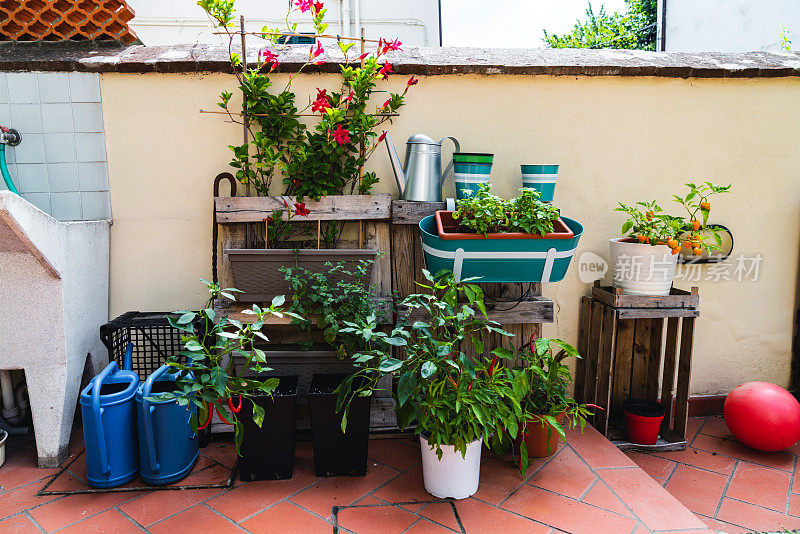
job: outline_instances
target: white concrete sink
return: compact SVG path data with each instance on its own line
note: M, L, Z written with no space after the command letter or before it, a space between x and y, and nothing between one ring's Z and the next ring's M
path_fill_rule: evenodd
M7 191L0 191L0 369L24 369L27 380L40 467L57 467L66 456L82 373L88 356L94 371L98 371L107 359L107 354L99 340L99 327L108 320L109 221L59 222L20 197Z

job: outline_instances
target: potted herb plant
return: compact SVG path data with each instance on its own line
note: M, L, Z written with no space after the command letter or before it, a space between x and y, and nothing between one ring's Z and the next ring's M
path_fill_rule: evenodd
M564 362L568 357L580 358L577 349L561 340L542 338L536 339L532 337L528 344L517 353L515 360L518 364L509 370L513 389L524 414L521 420L521 426L514 446L519 450L520 458L519 468L523 473L528 469L530 457L549 457L557 450L559 438L566 440L564 429L565 421L571 426L578 426L583 430L587 421L586 417L591 414L588 408L597 406L580 404L567 394L567 389L572 382L570 370ZM553 347L559 350L554 354Z
M295 313L280 310L285 300L283 296L276 297L268 307L253 306L242 313L252 315L254 321L245 323L226 317L217 317L213 308L214 299L220 298L234 301L235 288L221 289L218 284L203 281L209 292L209 298L202 311L180 311L178 316L168 318L171 326L184 332L183 340L185 349L180 354L181 359L171 358L167 363L178 371L177 391L163 394L158 398L165 400L175 399L180 405L193 404L197 406L197 415L192 416L193 429L202 430L210 424L215 410L223 422L233 425L237 453L243 457L240 474L242 480L291 477L291 471L285 468L293 464L294 422L294 403L272 401L276 389L284 396L292 397L292 379L288 378L285 384L278 377L261 378L269 370L264 351L255 346L259 340L268 340L262 331L263 325L270 317L286 315L299 319ZM265 422L283 422L279 427L264 428L264 434L253 429L262 429ZM242 443L251 437L259 443L261 447ZM293 415L279 415L278 410L291 411ZM245 427L245 418L254 424ZM272 409L267 418L266 409ZM265 454L266 449L274 454Z
M516 399L509 379L499 360L512 354L506 349L499 348L484 356L483 335L492 332L508 335L496 323L487 319L482 290L477 285L457 282L451 272L443 271L434 276L424 270L427 283L420 285L426 292L409 296L402 302L409 319L388 334L377 331L374 320L360 324L350 323L346 330L360 336L366 343L366 349L354 357L364 365L354 379L361 379L361 387L340 387L340 401L345 410L348 402L375 387L375 376L392 372L397 378L397 388L393 393L399 427L403 429L416 422L414 432L419 435L422 452L424 485L427 491L438 498L465 498L475 493L479 483L481 444L498 445L504 432L515 436L522 410ZM401 360L390 355L392 347L401 347L405 355ZM479 357L470 357L462 350L470 343Z
M419 221L427 268L433 271L444 269L453 271L457 278L481 277L481 282L557 282L564 277L583 231L582 225L573 219L561 216L558 208L539 200L539 194L536 190L523 188L519 196L507 200L492 194L490 185L481 185L477 192L459 201L456 212L440 211Z
M242 249L227 249L235 284L246 291L239 300L260 302L282 293L283 278L277 270L282 265L292 264L318 271L325 261L374 259L377 250L340 247L345 224L339 219L320 221L310 229L305 218L323 198L343 195L350 206L362 201L365 213L370 209L370 198L355 195L369 195L378 180L376 172L364 172L366 163L383 137L380 127L399 113L407 91L419 81L412 75L401 93L391 93L379 106L371 102L380 82L394 73L386 54L402 49L400 40L381 39L367 50L354 51L355 41L327 35L326 10L322 1L290 1L285 28L265 28L258 34L266 44L259 52L257 61L248 63L244 70L241 54L232 52L240 34L231 30L234 13L234 0L200 0L199 4L229 38L230 61L242 96L247 120L243 121L233 103L231 91L222 91L219 104L231 121L247 125L247 142L229 147L234 154L230 165L236 169L236 178L261 198L247 205L265 213L266 223L250 234L256 236ZM317 88L314 95L297 94L292 86L293 78L310 67L324 63L327 52L323 44L329 38L335 41L341 58L340 81L337 88ZM310 18L315 40L301 66L279 88L274 85L273 72L286 70L280 63L281 52L288 47L285 37L297 34L297 22L288 22L297 15ZM271 197L281 185L285 197ZM307 208L305 198L312 199ZM336 203L332 200L324 210Z
M698 257L705 251L719 250L722 240L715 227L707 224L711 206L710 197L730 191L732 185L720 186L709 181L702 184L686 183L690 191L683 197L674 194L673 199L685 209L686 216L674 216L667 214L655 200L650 202L638 202L630 207L622 203L614 210L626 213L628 217L621 229L625 237L610 239L610 253L613 270L613 285L632 295L669 295L672 286L678 253Z

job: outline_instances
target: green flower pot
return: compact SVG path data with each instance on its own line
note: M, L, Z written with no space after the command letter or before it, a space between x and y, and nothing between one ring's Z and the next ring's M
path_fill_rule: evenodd
M453 153L453 159L454 163L480 163L493 164L493 154L487 153Z

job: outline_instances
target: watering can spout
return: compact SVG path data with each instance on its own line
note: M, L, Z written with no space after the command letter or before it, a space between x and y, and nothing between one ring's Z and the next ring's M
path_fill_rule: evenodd
M388 132L385 132L385 141L389 155L390 160L393 171L394 172L401 197L404 195L406 183L406 178L404 170L401 164L394 144L391 137Z

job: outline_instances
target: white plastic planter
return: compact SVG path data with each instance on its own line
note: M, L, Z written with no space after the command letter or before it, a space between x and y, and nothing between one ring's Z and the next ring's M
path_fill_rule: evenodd
M441 460L437 456L436 447L429 445L426 437L420 435L424 484L426 491L438 498L446 498L463 499L469 497L477 492L479 481L482 438L468 444L465 458L453 446L441 445L443 454Z
M669 295L674 277L677 260L677 254L673 255L667 245L650 245L631 241L627 238L610 239L610 256L614 287L622 288L625 294L634 295Z

